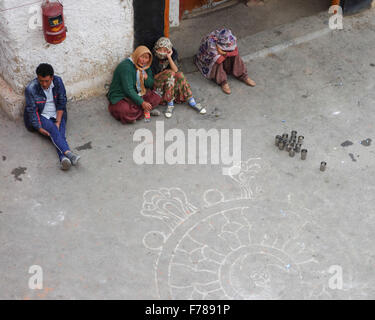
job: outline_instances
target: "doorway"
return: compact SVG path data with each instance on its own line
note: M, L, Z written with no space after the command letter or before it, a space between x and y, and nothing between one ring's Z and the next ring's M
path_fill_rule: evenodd
M140 45L144 45L151 49L153 45L158 39L159 37L164 36L167 23L165 23L165 16L169 15L169 9L166 5L166 0L133 0L134 20L134 48Z

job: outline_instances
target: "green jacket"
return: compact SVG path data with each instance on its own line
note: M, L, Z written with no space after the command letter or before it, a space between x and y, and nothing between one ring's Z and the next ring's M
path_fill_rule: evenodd
M134 64L129 59L125 59L119 64L115 70L110 88L107 96L111 104L115 104L124 98L128 98L132 100L135 104L140 105L145 101L138 95L136 87L136 68ZM144 83L146 88L153 88L154 81L152 73L151 68L147 68L146 72L148 76Z

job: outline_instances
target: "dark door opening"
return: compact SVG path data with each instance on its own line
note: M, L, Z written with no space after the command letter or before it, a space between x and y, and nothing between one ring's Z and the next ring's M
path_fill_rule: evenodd
M341 2L340 4L343 8L344 13L354 14L364 9L370 8L373 1L374 0L341 0Z
M158 39L160 37L164 35L165 25L165 8L166 0L133 0L134 16L134 48L140 45L145 45L151 49L153 45Z

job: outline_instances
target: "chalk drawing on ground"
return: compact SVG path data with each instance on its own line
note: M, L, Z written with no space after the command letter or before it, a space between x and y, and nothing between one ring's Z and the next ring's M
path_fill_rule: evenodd
M157 254L155 265L155 283L160 299L303 299L347 297L350 290L350 270L344 290L334 292L328 288L330 265L339 263L330 259L331 255L337 257L337 252L341 250L343 240L339 239L324 252L320 251L326 246L324 236L328 231L313 220L313 211L297 205L288 198L282 201L258 199L257 173L262 173L261 159L251 159L242 163L240 168L231 177L237 184L242 196L227 198L224 193L216 189L209 189L203 194L204 205L200 207L191 203L183 190L179 188L163 188L145 191L143 206L141 213L144 217L156 219L163 224L164 228L147 232L143 239L144 246ZM344 260L340 261L347 271L350 264L342 254Z

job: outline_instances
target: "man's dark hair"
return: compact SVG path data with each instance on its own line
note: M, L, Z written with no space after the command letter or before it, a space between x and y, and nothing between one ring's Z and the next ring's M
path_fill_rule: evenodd
M54 71L53 67L49 64L45 63L43 63L39 65L36 70L36 74L43 77L50 76L52 77L54 75Z

